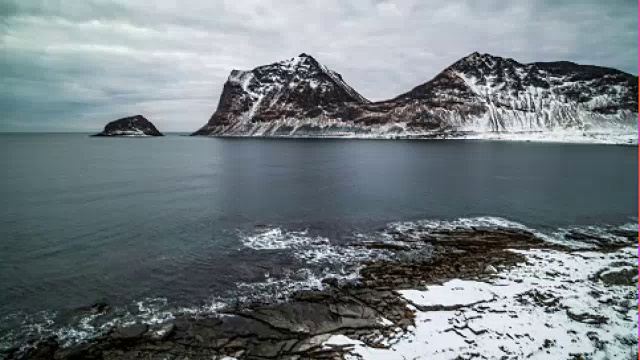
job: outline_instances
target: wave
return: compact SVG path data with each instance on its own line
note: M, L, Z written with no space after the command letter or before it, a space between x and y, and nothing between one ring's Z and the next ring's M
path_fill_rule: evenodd
M240 239L244 247L252 250L284 253L292 257L295 261L291 269L281 270L279 276L273 276L265 268L265 281L248 283L244 282L236 284L238 297L235 301L244 302L251 302L262 301L271 303L276 302L286 301L291 293L302 290L318 290L328 286L321 281L327 278L332 278L339 282L353 282L358 280L359 270L363 261L387 258L392 254L387 250L373 249L357 246L363 234L353 234L352 243L342 244L335 244L326 237L310 235L308 230L296 231L291 231L277 227L272 228L268 227L259 229L252 233L240 233Z
M150 298L133 302L127 306L113 309L105 314L77 314L71 319L62 319L59 311L42 311L35 314L16 313L0 318L0 322L4 323L9 320L19 320L14 329L0 337L0 352L18 344L24 347L29 340L56 337L62 347L78 344L90 339L107 334L110 329L117 326L126 326L138 323L144 323L149 325L160 324L173 320L177 317L182 315L199 316L211 316L217 314L219 310L225 308L228 304L216 298L197 306L187 307L174 306L165 298Z
M308 230L298 231L288 231L277 227L259 230L255 233L251 234L241 234L240 239L245 247L255 250L292 250L291 255L298 260L303 262L313 264L334 263L348 264L365 260L382 257L386 255L384 252L361 247L334 245L328 238L319 236L313 236L309 235ZM354 238L358 235L354 233Z
M442 220L432 219L404 222L396 222L388 224L386 228L387 230L409 233L413 231L420 230L427 232L438 230L455 230L464 229L471 230L477 228L508 229L524 230L534 232L536 231L520 223L499 217L487 216L480 216L482 217L460 218L453 220Z
M580 225L568 227L563 227L550 231L540 230L500 217L483 216L479 217L461 218L453 220L423 220L404 222L396 222L388 224L382 234L389 240L400 234L404 239L417 240L431 233L439 231L487 229L504 230L516 230L528 232L541 239L550 243L562 245L577 249L591 249L606 243L612 245L628 243L628 237L638 232L638 218L630 218L631 222L615 225Z

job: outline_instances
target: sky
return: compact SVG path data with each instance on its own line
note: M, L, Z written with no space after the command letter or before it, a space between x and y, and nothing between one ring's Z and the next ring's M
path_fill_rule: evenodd
M475 51L511 58L521 62L568 60L580 63L606 66L637 74L637 2L630 0L530 0L417 0L395 1L367 0L173 0L110 0L1 0L0 5L0 132L66 131L97 132L110 120L141 113L164 132L191 132L204 125L216 108L223 85L232 69L248 69L293 57L304 52L341 74L350 85L370 100L381 100L393 97L429 80L453 62Z

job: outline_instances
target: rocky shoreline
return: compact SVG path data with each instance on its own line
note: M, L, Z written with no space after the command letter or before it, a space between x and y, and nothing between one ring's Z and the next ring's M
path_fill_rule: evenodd
M203 317L184 316L167 323L154 325L139 324L113 328L109 333L84 344L63 348L55 338L43 340L20 349L11 349L3 355L7 359L290 359L401 358L407 355L446 359L515 358L548 354L548 358L586 359L619 354L628 348L629 360L637 354L636 324L637 315L636 268L637 232L616 229L611 231L616 240L596 234L574 231L566 234L567 240L579 241L584 245L578 248L548 242L529 230L506 228L466 228L433 230L416 227L390 233L387 240L364 242L352 245L387 250L394 255L388 259L364 262L358 283L346 283L334 278L326 278L324 290L295 292L286 303L240 305L223 308L217 316ZM546 320L546 331L552 332L558 327L571 337L568 341L524 330L544 316L552 316ZM582 297L582 288L595 306L611 307L610 313L570 304L574 292ZM608 324L623 332L630 328L628 336L606 337ZM522 320L532 318L522 323L514 322L514 328L507 331L495 329L496 324ZM572 335L582 352L571 352ZM579 343L581 336L594 346L590 349ZM571 263L584 264L583 268L569 269ZM577 324L576 330L565 326L565 321ZM492 353L493 344L500 351ZM103 303L102 311L109 311Z

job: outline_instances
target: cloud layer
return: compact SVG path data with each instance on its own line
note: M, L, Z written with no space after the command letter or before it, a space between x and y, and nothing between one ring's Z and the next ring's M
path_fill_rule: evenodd
M204 124L215 109L224 82L232 69L246 69L292 57L302 52L310 53L321 62L342 74L346 81L365 96L373 100L390 98L430 79L451 63L473 51L486 52L524 62L563 60L613 67L635 74L637 61L637 3L633 1L543 1L408 0L404 1L340 0L307 1L287 0L156 1L151 6L145 1L116 0L108 1L4 0L0 6L0 131L99 131L109 120L137 113L145 115L162 131L192 131Z

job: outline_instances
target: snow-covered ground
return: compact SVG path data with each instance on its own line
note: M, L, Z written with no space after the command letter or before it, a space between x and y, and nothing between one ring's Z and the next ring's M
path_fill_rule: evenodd
M241 128L234 127L220 136L231 137L271 137L294 138L334 138L357 139L420 139L424 138L442 140L486 140L559 143L607 144L626 145L638 145L638 134L637 129L630 127L608 131L583 131L572 129L561 129L542 131L517 131L512 132L480 131L446 132L417 132L407 128L406 123L394 123L365 127L350 123L327 119L322 121L310 119L301 120L295 119L276 120L271 123L246 124ZM320 130L315 132L298 131L307 127L314 127ZM278 129L288 129L282 132Z
M638 297L635 285L614 285L610 280L606 283L601 280L603 275L625 270L637 277L637 245L609 253L593 251L516 250L527 257L527 263L511 269L504 269L489 282L454 279L444 284L421 289L398 291L401 295L411 303L410 308L416 312L415 328L395 339L387 341L388 348L373 348L341 335L334 335L325 343L325 347L348 346L349 358L378 359L623 359L637 359Z
M463 136L464 139L492 140L511 141L543 142L556 143L578 143L601 144L638 145L638 134L634 132L625 132L603 133L589 132L567 131L554 131L552 132L533 132L511 133L491 133L491 132L471 134Z

